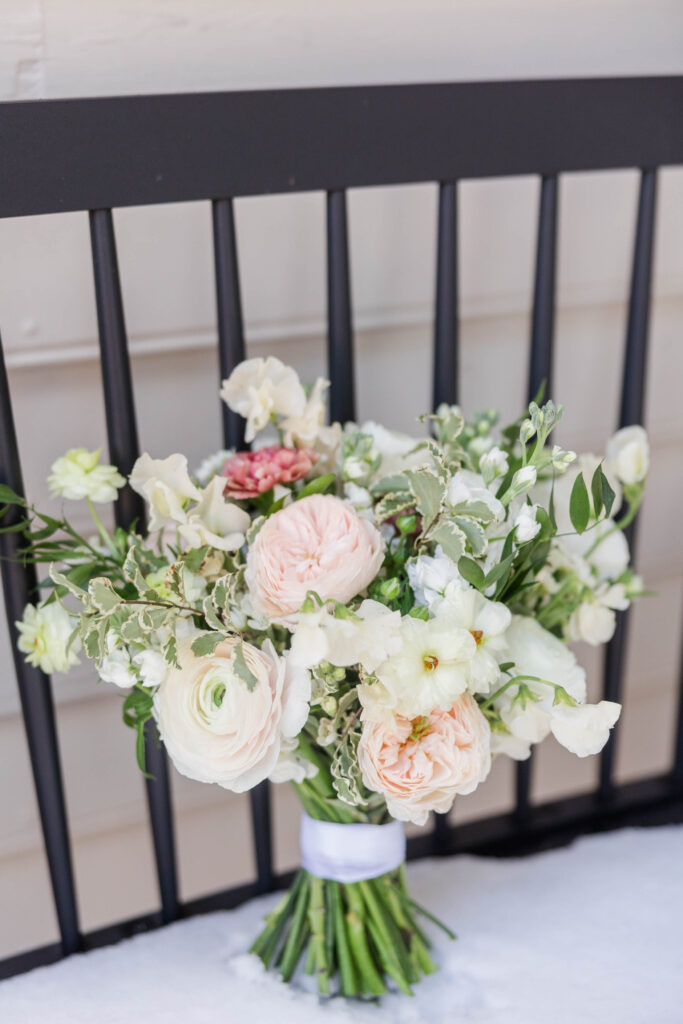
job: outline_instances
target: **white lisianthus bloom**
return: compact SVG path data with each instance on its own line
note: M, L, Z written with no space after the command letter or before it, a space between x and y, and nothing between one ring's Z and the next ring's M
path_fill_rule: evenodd
M149 531L153 532L161 529L170 522L183 523L187 519L185 510L188 500L199 500L201 495L189 476L187 459L184 455L174 454L162 460L152 459L146 452L134 464L129 480L131 487L147 501L150 512Z
M138 681L138 671L131 658L127 649L113 633L107 636L107 653L100 663L98 670L100 679L105 682L111 683L121 688L133 687Z
M488 485L496 478L504 476L508 470L508 455L495 445L482 455L479 466L484 482Z
M629 426L617 431L609 441L606 448L606 459L614 474L623 485L631 486L640 483L644 480L648 473L650 456L648 439L646 431L640 426Z
M25 607L22 620L15 623L19 633L17 644L19 650L26 655L26 662L47 674L68 672L71 667L80 663L77 656L78 642L74 641L67 652L67 647L69 639L76 625L76 621L58 601L47 605L36 606L29 604Z
M586 700L586 682L585 671L579 665L573 652L560 640L541 626L536 620L529 617L514 615L506 634L508 658L514 663L515 674L532 676L563 687L569 695L581 705ZM550 730L555 696L554 687L526 679L523 684L533 693L534 700L528 700L525 706L514 700L519 686L512 686L504 692L496 703L497 710L512 735L533 743L539 742L547 736Z
M440 545L436 550L434 556L422 555L407 565L408 578L415 597L416 604L431 609L433 604L444 596L447 586L451 585L465 589L469 586L461 576L455 563L445 555Z
M506 651L505 635L511 621L511 613L504 604L489 600L472 587L464 589L457 585L449 584L446 589L445 597L433 606L437 619L445 619L459 629L467 630L475 640L476 648L466 667L469 690L474 693L488 694L500 678L499 663L503 662Z
M201 487L205 487L213 477L221 472L227 460L236 453L234 448L232 449L221 449L215 453L206 457L200 464L193 474Z
M232 410L239 414L247 420L245 437L247 442L252 441L255 435L267 426L273 416L302 417L306 406L306 395L296 371L275 357L251 359L241 362L222 383L220 396Z
M374 683L359 686L359 695L367 719L383 719L392 714L411 720L438 709L447 710L451 708L456 698L467 690L469 664L476 651L476 642L469 630L457 627L449 617L445 616L427 621L407 616L402 618L400 633L402 644L400 650L378 666L375 673L380 685Z
M269 780L274 783L282 783L291 781L300 784L306 779L315 777L318 771L318 767L298 752L298 737L282 738L278 760L274 768L269 775Z
M447 501L452 506L478 501L483 503L489 508L497 522L501 522L505 516L505 511L501 502L489 491L482 476L469 470L458 470L450 480L447 495Z
M618 719L622 708L617 702L601 701L595 705L590 704L574 707L564 705L554 708L551 723L551 729L556 739L572 753L580 757L590 756L599 752L608 740L610 731Z
M53 463L48 481L51 496L75 500L89 499L95 503L107 503L116 500L119 489L125 485L125 479L113 465L99 465L101 449L91 452L83 448L76 448L68 451Z
M225 483L222 477L216 476L202 492L198 504L192 508L186 517L186 521L179 526L179 533L190 548L197 548L207 545L218 550L227 551L236 551L241 547L250 524L250 518L247 512L234 503L225 499L223 495Z
M594 599L582 602L572 613L566 626L566 638L571 642L578 642L582 641L594 646L604 644L611 639L614 633L616 622L615 612L599 600Z
M297 737L308 716L311 680L307 671L278 656L271 642L266 640L261 650L243 642L238 651L255 681L250 686L236 669L238 638L228 638L217 646L213 654L198 658L193 652L190 640L178 644L179 669L171 668L154 698L154 711L160 734L169 755L180 773L198 781L217 784L235 792L244 792L265 779L276 769L283 740Z
M161 652L150 649L146 649L137 653L133 656L132 661L144 685L149 687L154 688L162 684L169 669L169 665Z
M525 543L533 539L539 532L541 527L540 523L536 521L536 515L537 505L533 505L523 504L520 510L514 520L514 526L518 543Z

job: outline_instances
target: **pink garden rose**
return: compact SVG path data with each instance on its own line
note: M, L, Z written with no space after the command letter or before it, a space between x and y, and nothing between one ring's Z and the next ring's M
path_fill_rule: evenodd
M358 515L354 508L338 498L330 495L313 495L295 502L270 516L259 531L247 557L246 581L255 611L281 623L300 610L309 591L314 591L323 601L334 600L345 603L364 590L377 575L384 556L384 539L372 523Z
M392 722L364 722L358 749L358 761L364 783L369 789L385 796L390 814L397 819L424 826L430 811L448 812L456 795L470 794L488 775L491 764L489 724L470 693L459 696L449 711L436 710L427 716L411 720L397 715Z
M228 498L239 499L255 498L271 489L277 484L291 483L306 477L320 456L310 449L293 449L278 445L274 445L254 451L239 452L228 458L221 473L226 479L224 495Z
M179 668L170 669L156 694L154 711L162 740L177 770L187 777L201 782L214 783L235 792L243 792L267 778L276 766L283 743L297 736L309 715L310 677L306 671L277 655L272 644L267 639L261 650L247 643L241 645L242 656L255 680L251 689L236 671L234 657L238 638L229 638L219 644L211 655L196 657L191 649L192 639L181 641L178 646Z

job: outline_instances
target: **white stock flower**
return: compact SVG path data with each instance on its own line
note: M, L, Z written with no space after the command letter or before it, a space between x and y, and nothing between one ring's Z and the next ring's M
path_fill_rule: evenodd
M513 476L510 488L510 496L516 496L528 491L536 485L537 475L537 471L535 466L526 466L519 469Z
M423 449L412 451L420 440L398 432L390 430L373 421L367 421L359 429L364 434L370 435L373 439L373 453L382 457L377 471L374 475L376 479L403 471L429 462L430 458L427 452Z
M376 674L379 684L373 683L359 687L359 695L368 719L381 719L393 714L410 719L438 710L451 709L456 698L467 689L469 664L476 651L476 641L467 629L458 628L446 617L424 620L407 616L401 619L400 633L402 644L400 650L377 667Z
M518 543L525 543L533 539L538 533L541 527L540 523L536 521L536 515L537 505L533 505L523 504L520 510L514 520L514 526Z
M220 396L232 410L247 420L245 437L247 442L253 440L254 436L268 425L272 416L301 417L306 406L306 396L296 371L275 357L251 359L241 362L222 383Z
M601 701L593 706L589 704L573 707L562 705L554 709L551 724L551 729L556 739L569 751L580 757L586 757L597 753L603 748L609 737L610 730L619 718L621 707L617 702Z
M170 667L164 657L160 652L151 649L147 649L137 653L133 656L132 661L144 685L150 687L156 687L162 684Z
M495 446L481 456L479 467L483 478L487 485L497 478L505 475L508 470L508 455L499 448Z
M187 458L180 454L174 454L162 460L152 459L146 452L135 463L129 478L131 487L147 501L150 512L149 531L153 532L161 529L170 522L183 523L186 519L185 507L188 500L199 500L201 495L189 476Z
M614 474L622 484L631 486L642 482L647 475L649 467L649 444L647 434L642 426L629 426L617 431L609 441L606 448L606 459Z
M449 583L444 599L433 606L438 620L444 620L457 629L467 630L475 640L476 648L466 668L469 690L474 693L488 694L500 677L499 663L503 662L506 651L505 635L511 621L511 612L502 603L489 600L471 586L466 589Z
M30 665L40 668L45 674L65 673L73 666L79 663L76 653L79 644L75 641L67 652L67 645L77 621L56 601L48 605L35 606L31 604L26 605L22 620L15 623L20 635L17 641L17 648L26 655L26 660Z
M344 497L351 505L359 511L372 510L373 503L373 499L370 491L363 487L361 487L348 480L344 485Z
M485 504L493 514L495 520L499 522L505 518L505 511L502 504L488 489L481 475L468 470L458 470L453 476L449 483L447 497L448 502L452 507L460 504L479 501Z
M68 451L53 463L48 481L51 496L75 500L89 499L95 503L106 503L116 500L119 489L125 485L125 479L113 465L99 465L101 449L91 452L83 448L75 448Z
M186 521L179 526L179 531L184 540L190 548L198 548L207 545L218 550L227 551L234 551L239 549L245 541L245 534L250 524L250 517L245 510L224 498L223 493L226 481L217 475L201 493L198 504L192 508L186 517Z
M207 485L213 477L221 472L228 458L235 454L235 449L221 449L215 453L206 457L200 464L193 474L199 485L203 487Z
M416 604L430 608L438 600L444 596L447 586L451 584L465 589L468 585L461 576L455 563L445 555L440 545L436 550L434 556L422 555L407 565L408 578L415 597Z
M275 766L268 777L272 783L282 783L291 781L300 784L306 779L315 777L318 771L318 767L298 752L298 737L282 738L279 756Z
M105 682L111 683L121 688L133 687L138 680L138 672L127 649L113 633L107 635L107 654L103 657L98 670L100 679Z

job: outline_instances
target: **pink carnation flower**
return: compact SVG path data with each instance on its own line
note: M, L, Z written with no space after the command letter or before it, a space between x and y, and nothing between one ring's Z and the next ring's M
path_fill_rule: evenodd
M227 480L224 492L226 497L241 499L255 498L271 489L277 484L286 484L305 478L319 458L317 452L307 449L295 449L274 445L254 451L239 452L229 458L224 465L222 474Z

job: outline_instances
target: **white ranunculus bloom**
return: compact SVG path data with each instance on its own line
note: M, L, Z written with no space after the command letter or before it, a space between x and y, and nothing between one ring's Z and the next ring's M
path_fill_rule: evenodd
M479 466L483 479L487 485L497 478L505 475L508 470L508 455L495 445L482 455Z
M450 480L447 495L447 501L452 507L465 503L478 501L483 503L489 508L497 522L502 522L505 516L505 511L503 505L491 492L487 487L481 475L468 470L458 470Z
M79 663L77 655L78 644L76 640L67 652L68 641L76 625L76 620L57 601L48 605L36 606L29 604L25 607L22 620L15 623L19 633L17 644L19 650L26 655L26 660L29 664L39 668L46 674L65 673L73 666Z
M444 710L451 708L456 698L468 688L468 666L476 651L476 642L469 630L457 627L447 615L426 621L408 616L402 618L400 633L402 644L400 650L378 666L375 673L381 685L375 689L375 684L359 687L359 695L367 716L384 718L388 714L396 714L409 719L428 714L437 709Z
M649 444L646 431L640 426L629 426L617 431L609 441L606 450L606 459L614 474L622 484L631 486L642 482L647 475L649 468Z
M609 737L610 730L619 718L621 707L617 702L601 701L595 705L588 704L576 707L562 706L554 707L551 722L551 729L556 739L571 752L580 757L586 757L597 753L603 748Z
M221 551L236 551L241 547L250 524L250 518L247 512L234 503L225 499L223 495L225 483L221 477L214 477L209 484L201 493L199 503L186 515L186 521L179 526L179 531L184 540L190 548L198 548L207 545Z
M91 452L83 448L71 449L53 463L48 481L51 496L75 500L89 499L95 503L107 503L116 500L119 489L125 485L125 479L113 465L99 465L101 449Z
M571 615L567 624L566 637L571 642L582 641L595 646L603 644L609 641L614 633L616 622L615 612L599 600L591 599L580 604Z
M112 633L107 638L107 646L108 652L102 660L99 667L99 676L102 681L111 683L121 688L133 687L138 680L138 670L132 661L129 653L125 646L121 646L119 641Z
M309 760L298 753L298 737L282 738L279 756L275 766L269 776L269 780L274 783L282 783L291 781L299 784L308 778L312 778L318 773L318 768Z
M217 784L234 792L244 792L270 776L278 763L283 739L292 739L299 734L308 716L311 678L305 669L293 665L290 659L279 657L270 641L266 640L261 650L247 643L241 645L242 657L256 681L251 689L235 669L237 638L229 638L219 644L212 655L196 657L188 640L178 645L179 669L171 668L155 696L154 709L160 734L169 755L180 773L198 781Z
M240 414L247 421L245 437L247 442L252 441L255 435L267 426L273 416L302 417L306 406L306 397L304 389L295 370L274 357L250 359L242 362L234 369L229 378L222 382L221 397L232 410Z
M506 651L505 635L511 621L511 613L504 604L489 600L472 587L464 589L457 585L449 584L446 589L445 597L433 606L437 619L445 619L456 628L467 630L475 640L476 648L467 665L468 687L472 693L489 694L500 677L499 663L503 662Z
M153 532L161 529L170 522L183 523L186 519L185 508L189 500L199 500L201 495L189 476L187 459L184 455L174 454L162 460L152 459L146 452L135 463L129 478L131 487L147 501L150 512L149 531Z
M430 608L435 602L444 596L447 585L452 584L466 590L468 585L461 576L455 563L445 555L441 547L437 547L435 556L421 555L407 566L408 578L415 597L416 604Z
M514 526L516 530L516 538L519 543L525 543L531 540L537 535L540 530L540 524L536 519L536 515L537 505L533 505L523 504L514 521Z
M169 669L169 665L161 652L150 649L146 649L137 653L133 656L132 661L135 666L144 685L150 687L156 687L162 684Z

